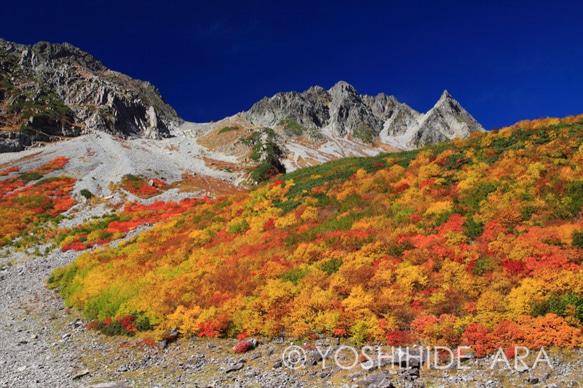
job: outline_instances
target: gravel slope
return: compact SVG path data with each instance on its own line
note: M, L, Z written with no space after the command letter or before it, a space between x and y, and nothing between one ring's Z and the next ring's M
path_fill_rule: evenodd
M183 132L177 132L175 137L159 140L139 139L123 140L115 138L105 133L100 132L56 143L52 143L40 148L35 148L16 153L0 153L0 168L16 166L25 171L46 163L58 156L67 157L69 161L65 168L66 174L77 179L75 193L87 188L95 195L106 197L113 194L109 188L110 182L119 183L123 176L129 174L164 178L169 183L181 180L184 173L201 175L223 180L235 185L243 181L244 177L239 173L232 173L215 169L205 163L204 157L236 164L236 158L207 150L197 144L196 140ZM170 190L157 198L161 200L179 199L196 193L180 193L176 190ZM184 128L197 128L197 124L187 123ZM55 171L54 175L62 174L62 171ZM130 200L138 199L130 195Z

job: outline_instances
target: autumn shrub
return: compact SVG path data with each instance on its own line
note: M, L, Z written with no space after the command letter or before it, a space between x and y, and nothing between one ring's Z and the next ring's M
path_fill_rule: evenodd
M476 357L482 357L495 351L497 347L492 343L488 329L485 327L476 323L472 323L466 327L462 336L464 346L469 346L475 353Z
M411 344L414 341L409 331L402 330L398 329L387 331L386 343L391 346L403 346Z
M6 176L14 172L18 172L19 170L19 168L15 167L10 167L5 169L1 171L0 172L0 176Z
M166 186L165 182L162 181L156 178L149 179L145 177L130 174L123 176L120 185L122 188L141 198L149 198L159 193Z

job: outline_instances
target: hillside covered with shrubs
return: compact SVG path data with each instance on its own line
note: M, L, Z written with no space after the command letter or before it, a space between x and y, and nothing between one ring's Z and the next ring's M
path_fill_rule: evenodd
M161 217L157 211L143 212L139 222L147 222L151 214L156 225L127 242L81 254L75 262L54 272L49 285L59 288L68 305L81 309L98 327L131 316L161 331L175 326L186 336L243 336L250 335L306 337L315 332L330 336L349 337L358 344L370 341L398 345L417 343L448 346L469 345L479 354L490 353L499 347L524 346L532 347L549 346L572 347L582 344L583 304L583 115L576 117L527 121L490 133L477 133L465 141L455 141L418 150L366 158L343 159L280 176L250 191L219 199L183 201L171 217ZM78 234L71 233L66 244L76 243Z

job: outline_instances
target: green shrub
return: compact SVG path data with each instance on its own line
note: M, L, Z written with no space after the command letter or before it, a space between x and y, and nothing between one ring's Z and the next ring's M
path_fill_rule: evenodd
M145 316L141 316L137 318L136 323L136 327L138 331L147 331L152 330L153 326L152 326L149 318Z
M84 197L84 198L88 200L93 197L93 194L87 189L83 189L80 191L80 195Z
M573 216L577 216L581 211L582 206L583 208L583 181L576 181L570 182L567 186L568 196L571 198L571 202L569 206L569 210Z
M122 181L139 182L143 181L142 180L142 178L138 176L130 174L129 174L122 176Z
M469 206L471 209L476 211L479 210L480 203L487 198L490 193L494 192L497 188L496 184L489 182L481 182L478 186L469 192L464 194L460 201L462 205Z
M285 173L285 168L281 162L275 158L269 159L271 160L266 160L251 172L251 177L253 181L258 183L263 182L281 173Z
M291 136L301 136L306 130L306 128L302 126L295 121L291 119L288 118L281 121L280 121L279 125L285 126L284 127L284 131L286 135Z
M343 262L341 258L332 258L322 264L321 266L321 270L326 273L330 274L338 272L339 269Z
M372 128L365 124L364 124L354 130L353 133L353 137L360 140L365 143L372 143L376 140L377 135Z
M220 134L231 131L239 130L240 128L237 126L228 126L221 128L218 133Z
M256 131L255 131L246 137L241 139L240 142L245 145L249 146L253 146L254 145L260 140L261 134L260 132Z
M288 281L294 284L295 285L303 278L307 275L308 271L297 268L293 268L281 274L281 279L284 281Z
M408 241L403 241L403 242L389 246L388 251L389 254L395 257L400 257L405 251L414 249L414 245Z
M581 322L583 322L583 298L572 292L558 296L556 295L552 296L544 302L534 305L531 312L531 315L536 316L546 315L548 313L552 313L564 317L569 314L573 314L573 317L577 319Z
M463 227L465 232L468 237L473 239L479 237L482 233L484 228L483 224L475 222L474 218L472 216L468 216L466 220L463 224Z
M37 171L31 171L27 172L24 172L20 174L20 179L26 183L27 183L34 180L37 180L43 177L43 175L41 172Z
M48 177L50 178L45 178L40 180L33 185L37 186L48 183L61 180L62 179L64 179L61 177Z
M239 234L245 232L248 228L249 230L249 225L245 219L242 219L242 220L228 227L227 233L232 234Z
M489 271L493 269L494 261L495 260L489 257L482 257L476 261L474 267L472 268L472 272L476 275L482 275Z
M572 235L572 245L577 248L583 249L583 230L578 230L580 231L574 231Z

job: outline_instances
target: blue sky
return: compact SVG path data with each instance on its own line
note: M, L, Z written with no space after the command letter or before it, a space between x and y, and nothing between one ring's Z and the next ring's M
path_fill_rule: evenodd
M99 2L3 0L0 6L0 38L29 45L38 41L69 42L90 53L110 68L154 83L183 119L200 122L215 120L249 109L256 101L281 91L302 91L316 84L328 88L340 80L348 81L362 94L386 93L422 112L428 111L445 88L487 129L508 125L520 120L583 114L583 0L430 1L323 1L313 0L276 1L117 1L103 0Z

